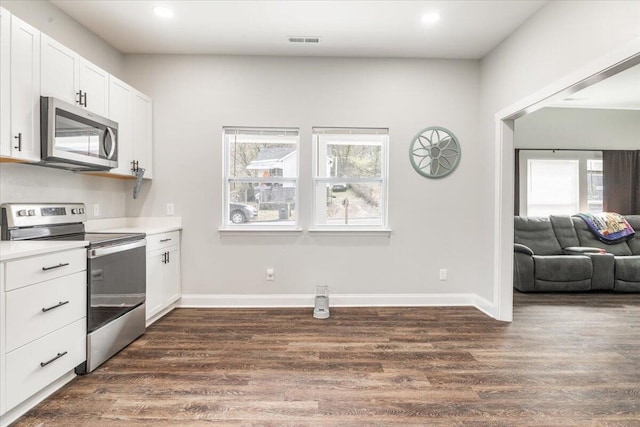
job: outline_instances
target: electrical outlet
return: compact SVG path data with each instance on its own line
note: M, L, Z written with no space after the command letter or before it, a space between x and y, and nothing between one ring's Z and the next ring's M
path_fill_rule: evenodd
M272 268L268 268L266 271L266 280L269 281L275 281L275 270Z
M174 215L174 204L172 203L167 203L166 208L166 214L169 215Z
M93 215L96 217L100 216L100 205L98 203L94 203L96 204L93 204Z
M439 277L440 281L446 281L447 279L447 269L443 268L442 267L439 271Z

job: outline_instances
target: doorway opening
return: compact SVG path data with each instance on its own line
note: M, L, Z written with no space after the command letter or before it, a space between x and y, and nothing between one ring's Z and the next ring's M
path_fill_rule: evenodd
M515 199L514 195L515 181L515 158L514 153L515 121L524 116L561 101L582 90L640 64L640 50L637 42L623 50L593 63L568 77L497 113L495 130L496 146L495 190L496 196L494 222L495 238L494 255L494 288L493 299L496 311L496 319L511 322L513 314L513 274L514 270L513 257Z

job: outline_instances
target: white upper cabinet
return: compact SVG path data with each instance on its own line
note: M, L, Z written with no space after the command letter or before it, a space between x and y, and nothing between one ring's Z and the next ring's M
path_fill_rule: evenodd
M133 99L134 89L125 83L116 78L111 75L109 90L109 118L118 123L118 167L111 170L111 173L122 175L132 175L133 145Z
M9 58L10 52L10 14L6 9L0 8L0 59L0 88L0 156L11 156L11 147L10 142L11 138L10 119L10 62L4 58Z
M152 102L150 98L85 59L72 50L17 18L5 9L0 8L0 106L0 157L29 162L40 162L40 96L51 97L85 108L96 114L110 119L118 123L118 167L110 172L115 175L133 177L137 168L145 168L145 179L152 178Z
M80 58L75 52L44 34L43 33L41 45L41 56L42 60L41 69L41 84L42 96L48 96L57 98L72 104L79 105L79 95L78 91L79 81L79 64Z
M133 98L133 161L136 162L134 168L145 168L145 173L144 178L152 179L152 102L150 98L143 94L136 91Z
M42 72L41 76L42 88L42 96L52 96L70 103L84 107L100 116L108 116L109 73L86 60L72 50L51 38L43 34L41 43L42 55Z
M23 160L40 161L40 139L39 134L40 122L40 32L31 26L14 16L11 17L10 54L10 143L11 157Z
M108 95L109 97L109 74L105 71L81 57L80 61L79 84L79 91L82 91L82 105L89 110L99 115L106 117L108 116L109 106Z
M109 118L118 123L118 168L112 169L110 173L119 175L134 176L137 168L145 168L144 179L151 179L152 167L151 163L152 159L152 121L151 99L115 77L110 75L109 92Z

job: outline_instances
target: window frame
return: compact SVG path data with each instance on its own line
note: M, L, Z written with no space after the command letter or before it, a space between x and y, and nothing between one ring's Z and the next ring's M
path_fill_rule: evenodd
M222 217L219 231L242 232L248 231L255 232L286 231L286 232L299 231L300 217L299 212L300 186L300 129L295 127L223 126L222 131ZM295 143L296 163L296 177L271 177L233 177L230 173L231 144L227 140L228 132L235 130L237 135L243 132L273 133L282 132L286 134L295 132ZM230 182L266 183L277 184L294 183L295 187L294 201L295 205L295 219L287 223L259 224L246 223L236 224L232 223L230 219L230 186Z
M315 126L311 128L312 144L311 192L312 208L311 222L309 231L313 232L346 233L363 232L374 233L381 232L390 233L389 225L388 204L389 172L389 147L390 133L389 128L361 127L325 127ZM320 136L329 134L336 135L380 135L384 136L381 143L380 177L365 178L323 177L319 176L319 164ZM331 185L335 183L344 183L348 184L359 183L380 184L381 189L380 200L381 205L380 210L381 224L323 224L318 222L319 197L325 197L317 194L319 184Z

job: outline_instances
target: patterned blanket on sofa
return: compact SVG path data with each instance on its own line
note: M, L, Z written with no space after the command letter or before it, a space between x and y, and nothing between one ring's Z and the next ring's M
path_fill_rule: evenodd
M601 241L605 243L612 244L626 240L634 236L635 231L621 214L609 212L601 213L581 213L574 215L583 219L593 234Z

